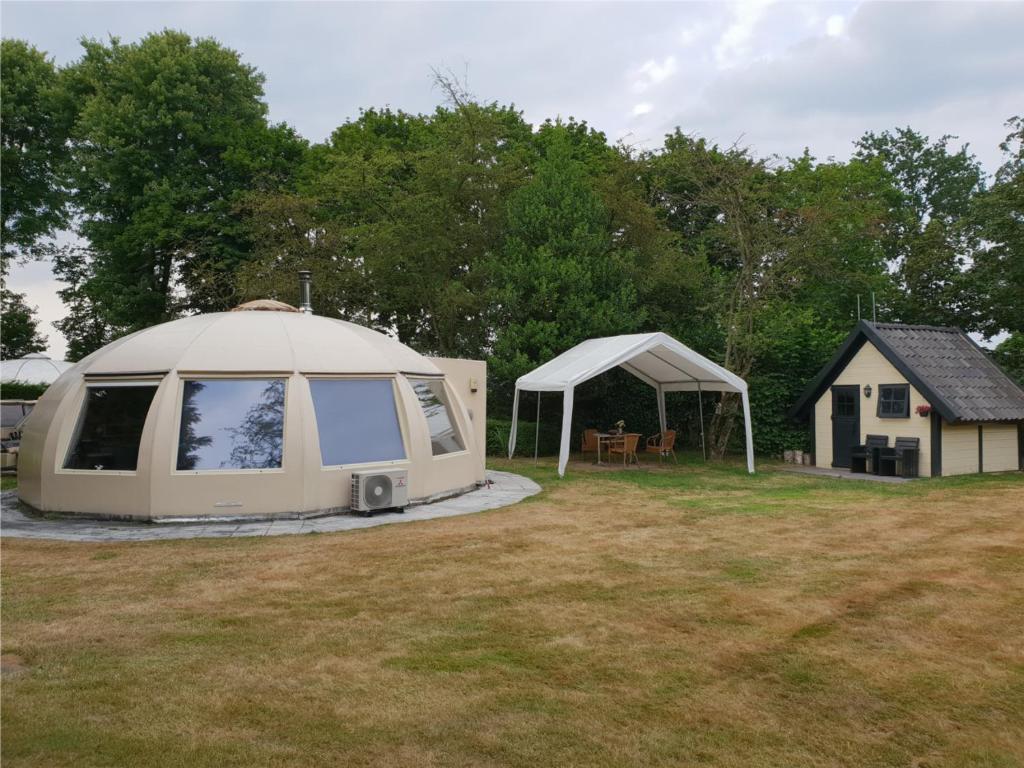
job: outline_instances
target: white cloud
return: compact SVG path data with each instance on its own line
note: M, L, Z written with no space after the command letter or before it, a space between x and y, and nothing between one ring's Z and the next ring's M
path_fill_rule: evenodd
M732 19L713 49L715 61L721 69L727 69L739 65L749 56L751 39L755 28L761 20L770 4L768 0L743 0L732 7Z
M694 23L686 25L679 31L678 36L679 44L683 47L690 47L707 35L711 28L711 24L706 21L699 21Z
M826 34L831 37L837 37L843 34L846 23L845 18L841 15L836 14L828 17L825 27Z
M646 61L638 70L639 77L634 84L634 90L639 93L645 91L652 86L662 83L677 72L677 64L675 56L669 55L660 62L653 59Z
M651 112L653 108L652 104L646 102L635 104L632 110L632 115L635 117L643 116Z
M677 125L725 144L740 139L759 153L798 154L806 145L816 157L848 157L853 142L867 130L877 131L908 125L935 138L950 133L968 143L990 172L1000 163L997 146L1006 117L1019 112L1019 104L1024 103L1024 82L1018 76L1024 69L1024 48L1020 47L1018 31L1024 26L1024 4L915 4L865 4L848 17L840 37L821 36L821 29L755 65L732 68L706 83L698 96L663 123L666 130Z

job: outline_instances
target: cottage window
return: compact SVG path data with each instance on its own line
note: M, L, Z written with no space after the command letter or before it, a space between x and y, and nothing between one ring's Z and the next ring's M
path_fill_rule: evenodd
M310 386L317 422L322 466L333 466L401 460L406 458L395 402L393 383L388 379L310 379Z
M125 384L89 385L73 439L64 464L65 469L84 470L136 471L141 436L156 389L156 382L149 384Z
M879 418L908 418L910 414L909 409L909 385L905 384L880 385L879 390L877 414Z

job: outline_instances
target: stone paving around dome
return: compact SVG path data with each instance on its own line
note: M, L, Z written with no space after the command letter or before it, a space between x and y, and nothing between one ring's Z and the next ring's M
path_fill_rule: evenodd
M409 507L403 512L380 513L369 517L341 514L315 518L262 521L209 521L198 523L125 522L65 517L48 517L27 513L17 498L17 491L5 491L0 498L0 533L3 537L98 542L108 542L279 535L335 532L469 514L511 505L539 492L540 486L527 478L512 473L487 470L488 485L450 499Z

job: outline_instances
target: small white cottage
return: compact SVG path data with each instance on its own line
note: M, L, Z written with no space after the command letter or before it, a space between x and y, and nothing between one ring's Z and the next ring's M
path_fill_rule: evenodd
M847 468L869 435L887 438L891 447L900 437L918 445L917 475L934 476L1024 469L1024 391L1003 373L965 333L957 328L860 322L810 385L791 412L794 417L809 419L813 436L814 462L817 466Z

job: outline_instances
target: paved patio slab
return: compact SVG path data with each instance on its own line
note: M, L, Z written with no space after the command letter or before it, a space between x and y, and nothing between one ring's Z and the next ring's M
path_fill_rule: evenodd
M814 476L887 483L902 483L911 482L912 479L892 476L883 476L866 473L851 473L848 469L793 465L778 467L781 471Z
M391 524L470 514L514 504L539 492L540 486L528 478L508 472L487 471L488 485L450 499L409 507L402 513L382 513L367 517L343 514L315 518L244 522L233 521L189 523L130 522L96 520L66 517L45 517L31 513L17 500L17 491L7 491L0 495L0 536L18 538L103 542L283 535L345 531Z

